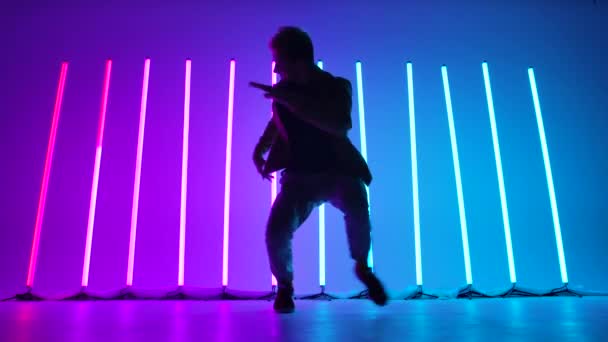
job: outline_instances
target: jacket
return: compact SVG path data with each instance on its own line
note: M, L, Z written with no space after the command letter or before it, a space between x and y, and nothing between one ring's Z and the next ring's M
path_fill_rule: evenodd
M288 141L279 130L282 124L275 113L272 118L268 123L254 150L254 155L263 155L268 151L268 157L263 169L264 173L271 173L286 168L289 162L290 154ZM366 162L360 153L352 143L349 138L347 136L334 139L332 145L327 147L332 149L340 172L361 178L365 184L369 186L372 180L372 175ZM352 87L350 82L343 78L333 76L327 72L323 72L323 77L327 78L327 81L323 82L327 87L326 91L332 96L342 97L344 103L342 117L348 120L349 129L352 127L351 122L352 98ZM277 111L277 106L273 105L273 112Z

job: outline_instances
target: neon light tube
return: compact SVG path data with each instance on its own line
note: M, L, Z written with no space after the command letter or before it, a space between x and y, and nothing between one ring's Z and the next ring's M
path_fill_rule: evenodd
M357 60L356 65L357 88L358 96L359 122L360 129L361 149L362 156L367 163L367 147L366 140L365 119L365 115L363 95L362 73L362 69L361 62ZM370 251L368 255L368 265L373 271L373 249L371 244L370 247ZM368 208L371 213L371 201L370 196L369 189L366 185L366 190L369 204Z
M272 174L271 187L271 206L272 206L276 198L278 190L276 189L278 188L277 181L277 172L273 172ZM271 65L271 84L274 85L277 83L277 75L274 71L276 63L276 62L273 61ZM271 275L271 282L272 286L276 286L277 284L277 280L274 275ZM272 110L271 112L271 117L272 115Z
M184 109L183 138L182 160L181 191L180 214L179 256L178 275L178 286L184 286L184 281L185 248L186 238L186 213L188 161L189 122L190 114L190 102L191 80L191 60L187 58L185 69L185 86Z
M505 190L503 172L496 123L493 100L489 76L489 72L487 62L483 62L482 67L486 92L493 142L499 186L504 230L508 257L508 262L510 274L510 279L512 283L516 283L516 278L510 226L507 205L507 200Z
M228 283L228 259L229 237L229 221L230 199L230 174L231 170L232 138L233 117L234 95L235 69L235 60L231 58L230 65L229 92L228 109L227 143L226 148L225 184L224 205L224 224L223 249L222 285L226 287Z
M549 194L556 241L562 282L565 284L569 283L568 279L567 270L563 246L562 237L555 192L551 167L544 126L542 116L536 82L533 68L529 68L528 72L533 99L542 151L545 170L546 172L547 183Z
M137 150L136 161L134 186L130 236L128 263L126 286L132 286L133 278L134 262L136 239L140 190L141 174L144 140L144 134L146 114L150 67L150 59L146 58L144 66L144 71L141 103Z
M415 241L416 274L417 285L422 285L423 281L422 275L421 254L420 223L419 198L418 177L417 154L416 136L415 113L414 91L413 84L413 67L411 62L406 62L406 69L408 90L408 97L409 119L412 172L413 200L414 227Z
M276 172L272 173L273 178L271 182L271 204L275 202L274 201L277 195L277 187L278 189L277 183ZM274 86L277 82L277 75L274 71L275 66L275 62L273 60L271 67L271 82ZM272 110L271 112L271 117L272 115Z
M85 248L85 252L81 285L84 287L88 287L92 242L94 227L97 196L102 153L103 137L105 126L105 122L110 81L112 63L111 59L106 61L102 94L102 100L99 118L97 137L93 179L91 192L89 214L87 228Z
M461 231L463 242L465 269L466 277L468 286L472 284L472 276L468 236L468 232L466 218L460 168L455 127L453 114L453 110L450 91L447 70L447 68L444 64L441 68L443 83L446 105L449 127L451 147L452 151L456 184Z
M319 274L320 286L326 286L326 273L325 234L325 205L324 203L319 206ZM316 65L321 69L323 69L323 61L319 60Z
M46 201L52 163L59 120L67 74L68 62L62 62L58 86L53 113L53 117L47 149L43 176L39 198L36 218L29 264L26 286L30 289L33 285L37 261L40 237Z

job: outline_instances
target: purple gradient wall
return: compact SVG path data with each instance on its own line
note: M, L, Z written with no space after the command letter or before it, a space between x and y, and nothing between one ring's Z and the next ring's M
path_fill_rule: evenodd
M133 2L89 5L54 2L53 6L32 3L2 10L1 98L0 155L2 162L0 215L0 296L23 292L60 62L70 62L42 233L35 291L44 295L72 293L79 289L95 149L95 141L105 58L113 59L91 267L91 290L121 289L125 284L140 97L144 57L151 57L150 87L144 149L134 285L148 288L175 287L177 278L184 66L185 58L193 59L185 284L209 288L221 285L224 169L229 58L237 58L232 175L230 253L230 289L265 290L271 285L262 233L270 205L270 184L261 180L252 165L250 154L269 117L269 103L246 85L251 80L270 83L269 37L282 25L299 25L310 33L327 70L355 81L355 60L363 61L370 166L376 178L370 189L377 269L393 294L415 284L415 273L408 119L404 61L413 60L418 132L422 238L425 288L454 289L464 284L464 269L452 162L440 71L441 64L449 65L468 219L473 273L477 287L485 290L507 288L509 283L497 185L480 62L488 59L492 78L519 281L526 286L547 290L561 285L543 166L525 68L535 65L551 154L571 284L578 289L607 290L606 209L603 195L608 191L605 130L606 86L606 4L589 1L423 1L403 3L326 2L313 0L305 3L270 2L213 4L199 2L166 4ZM327 213L327 283L329 292L342 293L360 289L351 271L341 215L332 208ZM317 211L295 236L296 287L301 293L318 291ZM357 107L353 107L352 141L359 147Z

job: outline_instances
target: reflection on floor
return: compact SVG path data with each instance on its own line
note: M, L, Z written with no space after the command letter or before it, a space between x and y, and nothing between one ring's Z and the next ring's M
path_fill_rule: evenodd
M131 301L69 302L48 301L35 303L12 302L0 303L0 341L212 341L423 341L427 340L448 341L608 341L608 297L586 297L582 298L562 297L558 298L515 298L503 299L392 301L385 307L377 307L367 300L296 301L297 311L289 315L278 315L273 312L271 302L265 301Z

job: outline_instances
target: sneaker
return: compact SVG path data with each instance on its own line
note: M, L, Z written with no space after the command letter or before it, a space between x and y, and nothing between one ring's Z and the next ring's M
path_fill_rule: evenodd
M376 305L382 306L386 305L388 298L383 286L379 279L373 274L370 268L365 265L361 264L356 264L355 269L355 273L357 277L367 288L369 296Z
M277 293L273 306L275 311L278 313L291 313L295 311L295 304L293 298L293 294L294 292L293 287L279 287Z

